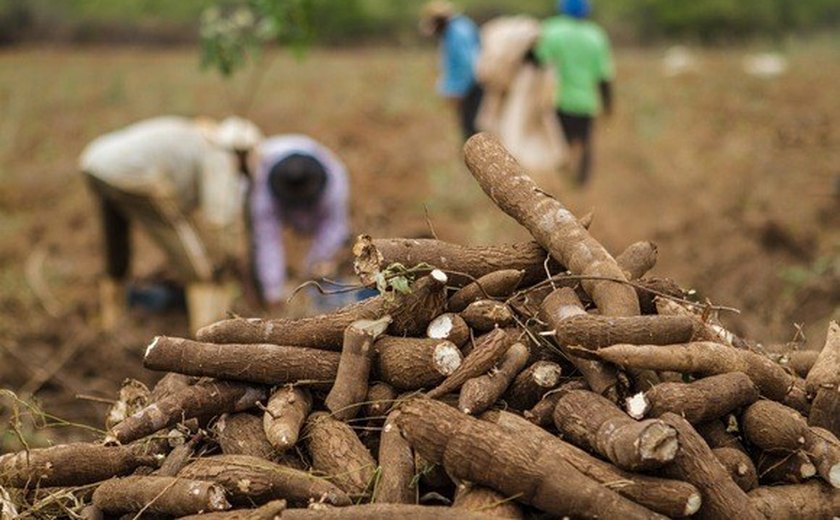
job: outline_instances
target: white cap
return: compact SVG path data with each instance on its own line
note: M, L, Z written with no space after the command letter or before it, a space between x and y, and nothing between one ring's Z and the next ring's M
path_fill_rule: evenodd
M214 141L217 145L231 150L242 151L247 151L253 149L258 146L263 139L263 135L259 128L251 121L236 116L232 116L225 119L219 124L214 133Z

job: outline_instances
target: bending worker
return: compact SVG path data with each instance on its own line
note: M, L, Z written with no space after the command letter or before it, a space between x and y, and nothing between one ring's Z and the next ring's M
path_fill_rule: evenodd
M557 5L561 15L550 18L543 22L541 36L535 51L540 62L554 67L557 79L557 90L555 96L555 105L558 117L570 149L573 165L577 164L577 181L582 185L590 179L592 158L592 126L602 107L608 116L612 110L612 87L614 69L608 37L601 27L586 19L591 12L589 0L558 0Z
M472 20L464 15L457 13L452 3L444 0L433 0L425 5L421 15L420 30L427 37L435 37L440 40L441 66L441 75L437 87L439 94L447 98L457 112L464 140L477 132L476 119L484 92L475 77L475 66L480 50L480 38L478 28Z
M291 134L271 137L264 141L259 150L260 159L249 198L253 279L264 304L275 311L282 303L285 292L287 262L281 235L282 226L289 225L296 233L312 237L312 244L305 260L304 275L310 279L332 274L336 268L334 258L349 237L348 216L348 201L349 187L345 166L329 149L307 136Z
M186 285L186 297L191 330L223 318L233 294L224 284L224 268L235 257L234 252L242 236L236 232L242 209L242 187L253 151L263 137L254 123L238 118L228 118L219 124L176 117L160 117L140 122L100 137L90 143L81 155L80 165L101 208L107 275L100 283L103 328L114 329L124 312L126 284L132 254L130 231L132 222L142 226L156 244L166 252L170 265Z

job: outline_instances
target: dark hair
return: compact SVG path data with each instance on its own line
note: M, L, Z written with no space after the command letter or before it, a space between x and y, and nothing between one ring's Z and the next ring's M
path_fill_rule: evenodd
M270 191L280 204L287 207L304 207L316 205L326 186L327 180L327 173L322 163L310 155L296 153L288 156L276 163L271 169L268 175L268 180Z

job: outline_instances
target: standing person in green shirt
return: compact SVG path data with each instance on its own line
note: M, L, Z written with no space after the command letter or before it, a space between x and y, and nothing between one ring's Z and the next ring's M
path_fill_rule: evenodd
M545 20L542 25L540 39L536 47L536 55L541 64L553 66L556 75L557 90L555 94L555 107L576 167L578 183L582 185L588 182L591 174L592 156L591 132L594 121L602 109L608 116L612 110L612 98L611 85L615 74L608 36L601 27L586 19L592 9L588 0L559 0L557 4L560 15Z

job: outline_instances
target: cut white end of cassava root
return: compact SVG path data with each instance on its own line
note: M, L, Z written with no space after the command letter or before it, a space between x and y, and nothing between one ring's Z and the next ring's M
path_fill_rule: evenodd
M552 388L558 385L562 372L560 366L555 364L541 364L534 369L533 376L534 381L540 386L547 388Z
M434 364L442 375L447 376L451 375L456 370L460 367L463 359L460 350L452 342L446 341L439 344L435 347L433 355L434 359Z
M679 448L678 436L676 431L671 427L662 423L654 422L648 426L639 438L639 450L643 460L647 460L660 461L664 462L673 460Z
M444 284L448 281L448 277L447 276L443 271L438 269L435 269L431 271L430 276L442 284Z
M694 515L700 508L702 504L702 499L700 493L696 493L691 495L687 501L684 515L687 517Z
M436 318L429 324L427 331L427 336L434 339L448 339L449 335L452 331L454 325L453 314L446 313Z
M626 398L626 406L625 407L628 414L635 419L639 420L644 418L650 406L648 401L645 396L644 392L639 392L630 397Z

